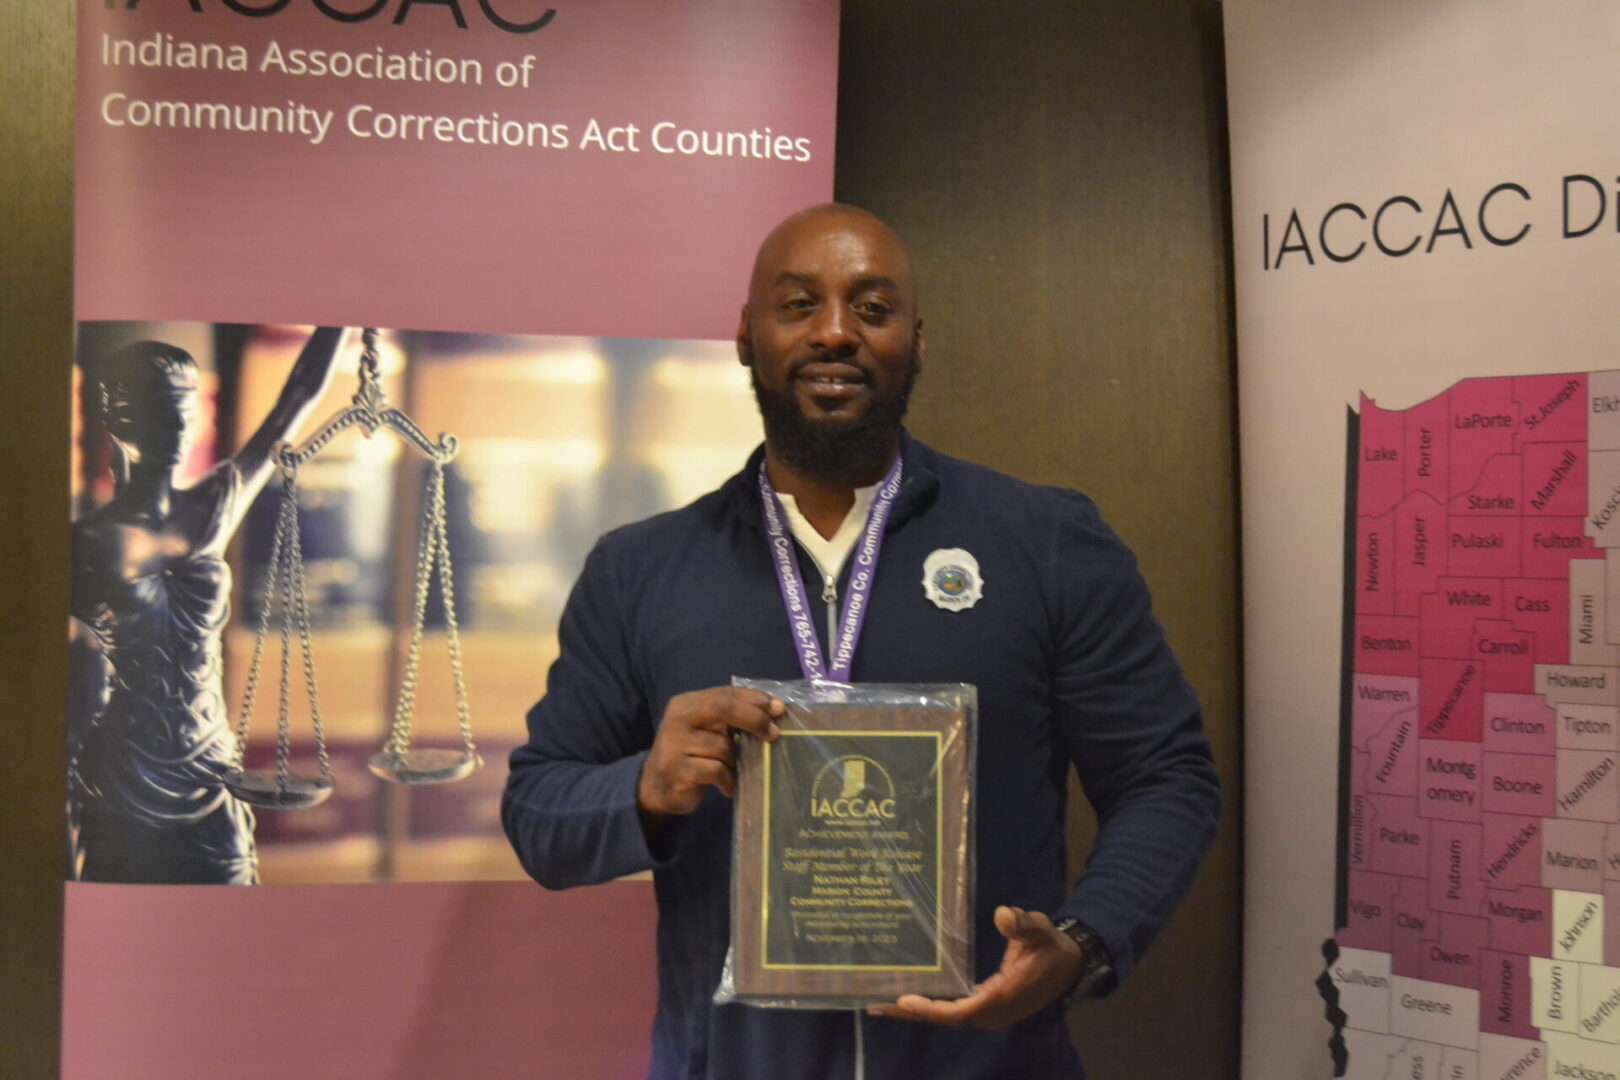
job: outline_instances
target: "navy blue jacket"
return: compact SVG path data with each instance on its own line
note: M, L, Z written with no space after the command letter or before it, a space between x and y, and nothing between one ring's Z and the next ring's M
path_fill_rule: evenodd
M991 914L1002 903L1079 919L1101 935L1120 978L1126 977L1186 890L1213 836L1219 810L1218 786L1198 706L1163 638L1131 555L1080 493L1027 484L937 452L907 436L903 442L904 477L885 539L851 679L870 682L971 683L978 687L976 978L997 970L1004 945ZM653 869L658 906L659 1005L653 1033L653 1077L657 1080L837 1080L853 1076L855 1030L851 1014L712 1005L728 941L732 803L715 791L680 824L666 860L649 851L636 810L637 779L665 705L675 694L729 683L734 675L783 680L802 677L760 523L757 475L762 449L736 477L691 505L611 532L592 551L561 620L559 658L550 671L546 695L528 715L530 742L513 753L502 818L521 863L540 884L560 889ZM868 1080L1046 1080L1083 1075L1056 1005L1005 1032L959 1030L862 1016L859 1020ZM983 597L967 610L944 611L925 597L922 566L931 551L963 547L978 559ZM1065 890L1064 781L1072 764L1100 821L1096 845L1074 890ZM800 564L813 593L820 575L801 549Z

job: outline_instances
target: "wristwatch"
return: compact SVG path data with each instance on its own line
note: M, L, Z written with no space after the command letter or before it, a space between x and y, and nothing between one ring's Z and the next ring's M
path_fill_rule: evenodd
M1082 968L1079 977L1063 1000L1066 1007L1090 997L1097 996L1112 986L1115 975L1107 950L1099 936L1091 928L1071 917L1067 917L1054 924L1055 929L1067 935L1078 944L1082 952Z

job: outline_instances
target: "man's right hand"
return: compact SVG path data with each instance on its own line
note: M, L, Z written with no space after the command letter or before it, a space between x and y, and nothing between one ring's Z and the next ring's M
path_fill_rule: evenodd
M747 688L722 686L681 694L670 699L641 773L637 791L638 807L650 825L670 816L690 814L702 802L707 787L714 786L730 798L735 787L733 731L741 731L771 742L781 734L774 720L785 713L784 703L762 691Z

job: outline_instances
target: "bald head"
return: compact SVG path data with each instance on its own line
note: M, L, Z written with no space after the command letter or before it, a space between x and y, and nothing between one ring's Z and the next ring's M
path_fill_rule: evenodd
M803 262L809 253L817 250L846 252L857 246L866 248L871 259L880 263L885 276L891 277L902 294L902 300L915 318L916 294L908 250L898 235L877 216L860 207L839 203L826 203L805 208L787 217L766 236L757 253L749 283L748 303L755 306L784 273L791 274L799 272L794 264Z

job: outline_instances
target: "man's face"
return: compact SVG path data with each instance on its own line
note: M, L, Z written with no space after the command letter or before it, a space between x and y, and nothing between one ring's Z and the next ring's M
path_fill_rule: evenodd
M924 350L907 253L895 235L873 217L834 210L792 219L776 230L761 248L738 333L739 358L751 369L770 444L792 465L833 479L844 473L869 471L871 456L891 451Z

